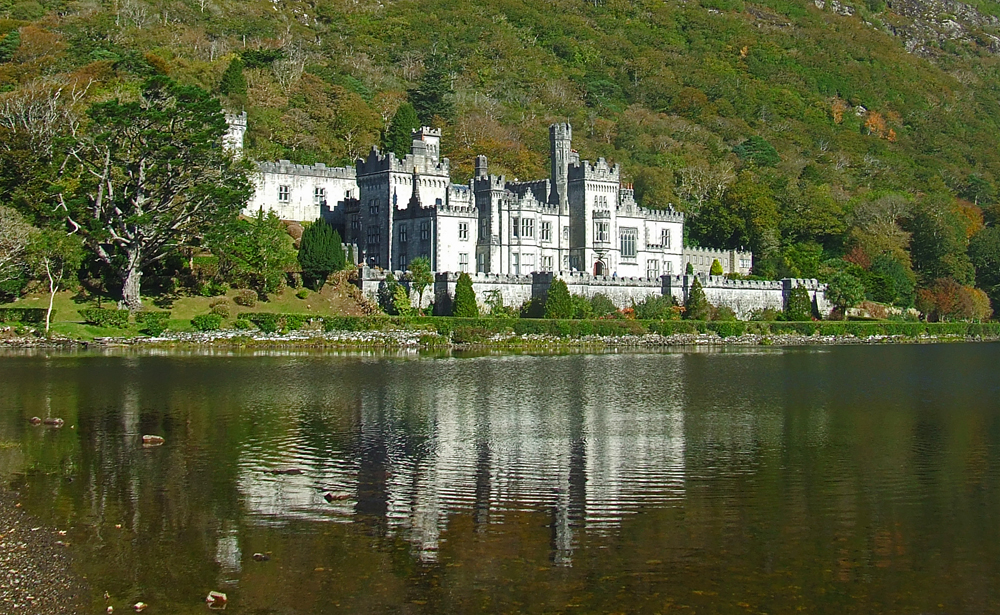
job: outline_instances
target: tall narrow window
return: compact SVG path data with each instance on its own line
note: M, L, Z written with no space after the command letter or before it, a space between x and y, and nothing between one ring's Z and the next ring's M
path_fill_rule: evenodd
M477 272L482 273L486 273L486 255L483 253L477 253Z
M543 221L540 224L540 240L544 242L551 242L552 238L552 226L551 222Z
M516 274L520 274L520 253L512 253L512 273L518 275Z
M534 235L534 218L521 218L521 236L524 238L532 238Z
M664 249L670 249L671 245L671 234L669 229L661 229L661 239L660 243Z
M638 233L636 228L622 228L620 231L620 243L621 257L624 259L634 259L636 255L637 237Z
M458 236L459 240L464 241L468 241L469 237L469 227L468 223L464 222L460 222L458 225Z
M595 221L595 225L594 238L595 242L605 243L609 242L609 233L610 223L606 221Z
M563 226L562 234L564 243L569 241L569 226Z
M287 185L279 185L278 190L278 201L281 203L288 203L290 200L290 187Z
M420 223L420 239L423 241L430 241L430 223L425 221Z
M314 205L322 206L326 204L327 200L326 195L326 187L314 187Z
M520 217L514 217L510 220L512 220L512 238L520 238Z
M655 278L659 277L660 273L660 261L657 259L648 259L647 262L647 278Z
M400 243L407 243L408 240L407 235L407 227L404 225L400 225L398 233Z
M469 261L469 257L468 253L459 253L459 268L460 272L468 272Z
M489 239L489 218L483 218L480 220L479 233L479 240L485 240Z

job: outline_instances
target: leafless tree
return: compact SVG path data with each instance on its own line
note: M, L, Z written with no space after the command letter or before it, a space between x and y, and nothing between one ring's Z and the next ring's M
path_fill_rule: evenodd
M32 237L36 230L30 225L14 210L8 207L0 206L0 282L5 282L17 278L24 269L27 250Z

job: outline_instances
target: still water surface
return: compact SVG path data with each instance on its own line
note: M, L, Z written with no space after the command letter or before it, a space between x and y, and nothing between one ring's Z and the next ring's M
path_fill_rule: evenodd
M80 569L92 585L95 612L104 612L104 590L119 608L143 599L154 613L205 613L204 596L214 588L230 595L229 613L766 613L817 612L1000 613L1000 344L928 346L844 347L746 352L450 357L301 354L249 355L8 355L0 358L0 469L23 493L25 507L58 527L66 527ZM33 415L65 418L62 430L28 425ZM142 448L141 434L164 435L164 447Z

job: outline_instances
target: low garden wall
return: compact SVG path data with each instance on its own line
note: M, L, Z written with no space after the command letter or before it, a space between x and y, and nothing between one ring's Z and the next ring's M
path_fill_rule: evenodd
M805 287L821 315L827 316L833 307L824 296L825 285L813 279L786 279L774 281L734 280L722 276L696 275L675 276L667 275L656 278L597 276L577 272L554 274L549 271L524 275L492 274L469 274L478 300L484 312L486 299L495 291L503 300L504 305L517 307L534 298L545 299L552 281L557 277L565 281L570 292L591 299L598 294L606 295L618 308L626 308L651 296L671 296L681 304L685 302L695 279L699 280L710 304L732 308L739 319L748 319L752 314L767 309L782 311L792 290L800 285ZM427 308L433 301L435 314L449 315L459 274L452 272L437 273L433 287L424 290L421 307ZM377 300L379 287L384 283L386 273L365 267L359 272L358 284L363 292L370 300ZM415 306L418 301L417 293L411 290L411 301ZM398 281L404 277L401 271L395 274Z

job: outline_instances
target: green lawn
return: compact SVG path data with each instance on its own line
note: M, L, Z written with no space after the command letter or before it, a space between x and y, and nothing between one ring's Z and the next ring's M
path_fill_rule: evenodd
M321 293L312 292L304 299L297 298L295 289L285 288L279 293L272 294L267 302L258 300L253 308L238 305L232 300L240 291L230 290L225 297L180 296L176 297L144 297L144 305L147 309L158 310L167 309L172 313L168 328L173 331L194 331L190 321L194 316L210 313L210 304L225 298L232 314L223 326L228 328L240 312L260 312L314 314L318 316L345 315L357 315L357 306L343 291L335 287L326 286ZM97 306L97 300L80 300L74 292L65 291L57 294L54 301L54 316L51 329L54 333L77 339L88 340L98 337L120 337L140 334L135 324L127 329L104 328L85 324L78 311ZM48 304L48 294L30 294L15 302L1 305L0 307L46 308ZM115 300L104 299L100 307L115 308Z

